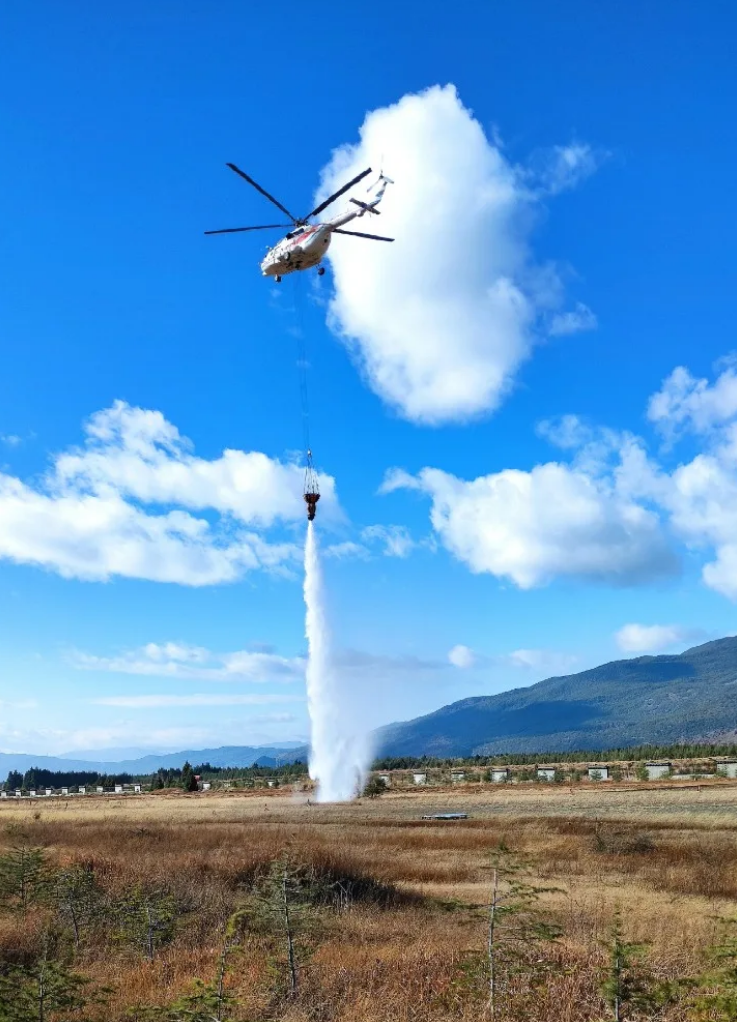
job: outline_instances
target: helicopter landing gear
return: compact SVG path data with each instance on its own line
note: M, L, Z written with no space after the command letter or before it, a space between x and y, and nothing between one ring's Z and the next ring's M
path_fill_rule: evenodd
M282 282L282 277L280 276L276 276L275 279L275 283L277 283L277 284Z
M317 267L317 272L318 276L323 276L325 273L325 268L321 266Z

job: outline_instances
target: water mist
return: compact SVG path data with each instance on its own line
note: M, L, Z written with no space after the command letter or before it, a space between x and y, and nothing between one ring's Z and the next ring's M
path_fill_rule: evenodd
M359 724L361 713L345 672L342 677L336 666L326 617L324 591L318 546L313 522L309 522L305 550L305 571L304 592L306 608L306 635L308 642L308 662L306 675L308 708L311 722L310 776L318 781L318 802L348 801L362 789L369 767L371 754L369 737Z

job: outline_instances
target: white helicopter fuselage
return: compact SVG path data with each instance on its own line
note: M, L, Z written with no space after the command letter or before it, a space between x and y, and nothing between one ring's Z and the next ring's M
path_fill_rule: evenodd
M283 276L296 271L309 269L318 265L328 250L331 241L333 224L328 223L297 228L269 250L261 263L262 276Z
M392 182L381 174L376 185L369 190L375 193L369 202L355 202L356 208L347 210L330 220L320 224L298 226L267 252L260 265L263 276L279 278L293 272L312 268L319 265L329 248L334 231L369 213L377 213L376 207L383 197L387 184Z

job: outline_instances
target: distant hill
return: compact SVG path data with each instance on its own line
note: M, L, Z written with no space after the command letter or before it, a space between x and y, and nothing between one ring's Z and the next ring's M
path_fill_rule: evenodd
M185 750L171 753L149 754L138 758L118 760L90 760L86 752L83 758L41 756L32 754L0 753L0 781L4 780L11 769L23 772L33 767L55 771L85 770L113 774L128 773L134 775L154 773L160 767L181 767L186 760L195 765L207 762L217 767L249 767L256 763L262 767L307 760L307 747L289 743L285 746L267 746L247 747L231 746L200 750Z
M562 751L578 749L600 749L656 743L733 740L737 734L737 636L700 644L679 655L647 656L614 662L570 676L550 678L523 689L461 700L422 717L384 727L375 732L380 756L467 756L507 752Z
M510 752L545 752L610 748L648 744L737 741L737 636L699 645L679 655L641 657L613 662L577 674L546 679L534 685L494 695L464 699L414 720L388 725L375 732L377 755L453 757ZM119 760L93 760L86 751L79 758L0 753L0 782L10 769L93 770L103 773L151 774L161 767L180 767L186 761L224 767L273 766L307 759L307 747L288 742L281 746L234 746L149 755Z

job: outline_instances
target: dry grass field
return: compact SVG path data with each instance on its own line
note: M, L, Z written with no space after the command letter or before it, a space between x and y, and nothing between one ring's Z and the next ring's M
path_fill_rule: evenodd
M624 949L618 983L621 1018L716 1019L737 1017L711 993L729 991L728 961L716 962L708 950L724 940L726 920L737 915L737 785L717 782L697 785L466 787L397 792L343 806L317 806L283 790L266 794L170 792L131 797L9 801L0 805L0 854L5 864L4 900L0 901L0 1019L203 1020L207 1019L380 1022L488 1018L488 909L495 863L503 901L495 933L496 1018L554 1022L613 1018L613 928L618 917ZM87 978L74 1008L50 997L44 1015L37 1014L38 962L53 962L60 991L67 975ZM43 865L23 896L12 889L20 849L43 849ZM296 990L291 989L284 901L293 938ZM422 821L422 815L448 811L469 813L465 821ZM3 1002L25 990L28 1007L3 1015ZM196 978L210 985L191 997Z

